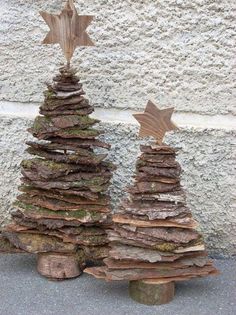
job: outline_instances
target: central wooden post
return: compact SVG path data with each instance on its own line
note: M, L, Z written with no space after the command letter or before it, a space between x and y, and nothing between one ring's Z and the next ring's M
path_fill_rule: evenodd
M129 284L129 293L131 298L136 301L142 304L151 305L159 305L169 303L172 299L173 301L175 290L175 283L173 282L159 282L161 281L156 282L152 280L137 280L135 281L130 281Z
M74 278L78 276L82 273L82 271L79 265L79 263L75 255L66 255L55 253L40 253L39 255L38 253L37 268L38 272L42 275L52 280L60 280Z

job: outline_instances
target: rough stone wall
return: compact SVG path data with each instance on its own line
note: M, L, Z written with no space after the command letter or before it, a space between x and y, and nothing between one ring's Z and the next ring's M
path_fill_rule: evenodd
M124 193L123 189L130 181L138 153L137 125L129 118L132 110L144 108L148 99L153 99L162 107L175 106L181 129L178 133L168 135L167 142L180 148L179 159L184 170L183 177L183 184L186 188L189 203L195 216L199 221L211 253L216 256L236 256L236 240L235 135L236 131L235 82L236 77L235 54L236 23L235 18L236 4L235 0L195 0L191 1L179 0L126 0L122 1L110 0L76 0L76 7L80 9L80 14L94 14L96 18L88 30L97 47L77 48L72 63L77 66L87 94L91 101L96 107L101 119L105 120L106 140L112 144L110 157L118 166L111 190L115 208ZM40 0L0 0L0 191L0 225L7 221L12 202L16 195L20 177L19 166L24 155L25 142L30 136L26 131L34 116L36 107L43 97L44 82L50 80L64 60L61 50L56 45L44 46L40 44L49 29L38 13L39 9L54 13L60 10L65 1L57 0L48 1ZM123 117L126 123L118 124L118 114Z

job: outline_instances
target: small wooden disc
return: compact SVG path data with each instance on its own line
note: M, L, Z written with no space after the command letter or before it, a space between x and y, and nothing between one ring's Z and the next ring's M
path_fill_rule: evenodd
M39 255L38 253L37 265L37 269L40 274L52 280L60 280L72 278L79 276L82 272L78 263L78 261L74 255L68 255L48 253L40 253Z
M172 299L173 301L175 290L175 286L174 282L153 283L153 282L146 280L137 280L135 281L130 281L129 284L129 294L132 299L142 304L151 305L159 305L169 303Z

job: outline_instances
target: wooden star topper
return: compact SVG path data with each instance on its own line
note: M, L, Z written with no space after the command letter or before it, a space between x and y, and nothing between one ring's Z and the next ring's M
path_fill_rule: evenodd
M161 145L165 134L167 131L179 129L178 128L171 120L171 117L173 113L174 109L175 108L169 108L161 110L155 104L150 101L149 101L144 112L145 113L141 113L133 114L134 118L139 122L141 126L139 134L139 136L144 137L149 136L153 136L156 140L159 145Z
M90 38L86 32L86 30L93 18L93 16L84 15L86 16L79 16L74 5L73 0L68 0L64 8L59 15L55 15L40 11L40 14L48 25L50 30L43 41L43 44L52 44L59 43L67 60L68 65L69 65L75 49L78 46L92 46L94 45Z

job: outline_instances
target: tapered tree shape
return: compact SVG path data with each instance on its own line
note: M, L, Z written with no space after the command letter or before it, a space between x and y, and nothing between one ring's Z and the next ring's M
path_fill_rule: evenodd
M111 249L108 256L104 261L106 266L86 269L86 272L92 274L96 277L108 280L131 280L130 293L133 298L147 304L152 304L141 292L147 290L148 286L162 284L169 282L186 280L192 278L218 274L216 270L207 256L202 236L196 229L197 225L186 203L185 194L180 183L181 168L176 159L176 149L162 143L163 136L170 127L177 128L170 121L170 116L163 121L161 115L169 110L162 111L156 108L154 104L149 102L144 114L134 116L139 120L141 116L141 129L148 135L156 136L159 144L141 145L141 153L136 164L135 183L128 189L129 195L127 199L123 200L118 211L113 217L113 226L108 232ZM165 296L159 296L159 301L153 301L154 305L169 301L173 294L173 287L171 286ZM148 125L145 120L145 113L150 111L150 105L153 110L148 116ZM150 292L158 288L151 287ZM134 282L143 279L142 283ZM143 121L146 128L142 126Z
M21 164L22 184L19 189L21 193L14 204L13 222L5 228L3 235L18 249L26 252L44 254L39 261L39 271L50 278L49 272L55 270L51 277L58 279L77 276L87 260L97 261L107 256L107 236L104 228L109 224L110 200L107 191L114 167L111 163L105 161L109 145L96 138L103 132L96 130L93 126L99 121L88 116L93 112L93 107L85 97L81 84L73 69L62 67L59 74L53 79L54 83L47 86L44 103L40 107L41 116L37 116L29 132L41 141L27 141L27 152L32 155L31 159L23 160ZM76 267L69 267L77 261L80 263L80 270ZM61 264L65 265L63 271L58 269ZM67 266L70 270L66 270Z

